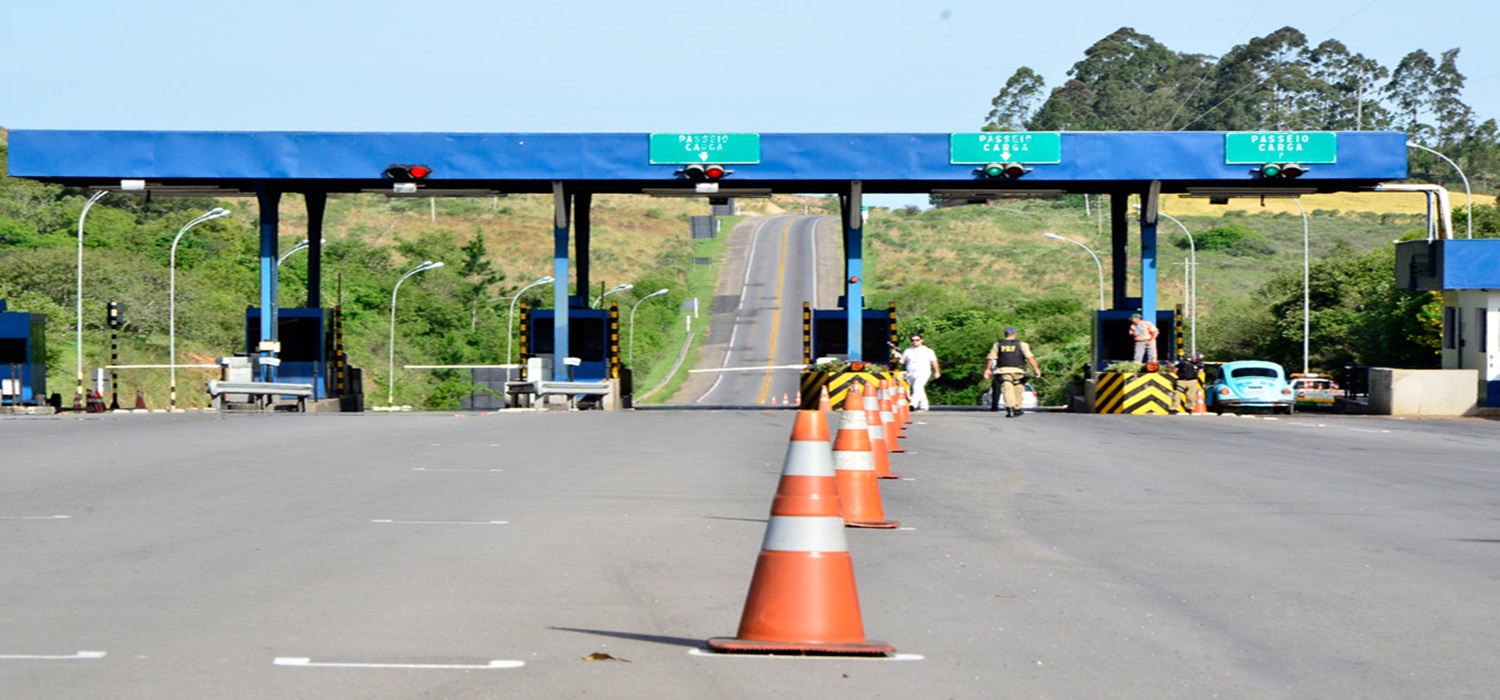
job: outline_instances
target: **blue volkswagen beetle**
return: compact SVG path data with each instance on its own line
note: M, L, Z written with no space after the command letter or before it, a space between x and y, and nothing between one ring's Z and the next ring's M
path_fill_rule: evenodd
M1235 361L1222 364L1215 379L1206 389L1206 403L1209 409L1221 415L1224 411L1247 407L1270 408L1273 413L1292 414L1295 401L1294 393L1286 380L1283 368L1279 364L1262 361Z

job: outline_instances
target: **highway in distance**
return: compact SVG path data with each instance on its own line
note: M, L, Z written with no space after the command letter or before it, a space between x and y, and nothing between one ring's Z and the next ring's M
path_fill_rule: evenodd
M103 415L0 418L0 539L0 689L11 698L748 698L1439 698L1494 697L1500 666L1494 643L1500 622L1500 437L1493 421L1299 415L1287 418L1104 416L1040 412L1009 420L984 411L938 410L920 416L893 465L906 479L880 483L885 511L903 530L847 530L866 635L895 645L898 659L778 658L706 655L705 639L735 634L786 450L794 413L786 410L655 410L632 411L301 415Z
M782 403L783 397L796 399L803 359L802 304L807 301L815 308L835 306L836 299L819 298L818 255L838 257L842 266L842 250L827 245L820 249L815 233L820 226L838 228L837 218L779 215L749 219L736 228L721 276L718 298L713 306L713 325L700 361L699 371L677 396L676 403L698 406L752 406Z

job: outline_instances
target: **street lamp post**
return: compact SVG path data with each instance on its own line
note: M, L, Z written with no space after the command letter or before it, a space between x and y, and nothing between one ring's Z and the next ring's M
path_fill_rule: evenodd
M216 208L192 220L182 227L172 241L169 257L169 399L170 411L176 411L176 395L175 372L176 361L175 346L175 257L178 244L185 233L196 225L213 219L229 216L231 212L223 208Z
M1304 301L1302 369L1304 375L1309 371L1310 329L1310 269L1309 246L1309 221L1305 210L1298 199L1293 198L1293 202L1298 208L1304 222L1304 266L1303 273Z
M84 380L83 365L83 343L82 339L83 319L82 305L84 220L90 208L104 196L108 194L108 190L99 190L94 193L83 207L79 218L77 239L76 302L77 392L77 396L82 396Z
M388 407L394 405L394 385L395 381L394 366L395 317L397 293L402 283L408 278L423 271L444 267L444 262L425 261L404 274L393 287L391 307L390 332L388 354Z
M634 317L637 309L641 303L648 299L666 294L670 290L663 288L644 297L638 300L632 307L629 319L629 328L628 361L633 367L633 337Z
M1442 159L1454 168L1460 176L1464 184L1466 194L1467 228L1467 238L1472 239L1472 197L1469 182L1463 170L1452 160L1440 152L1413 142L1408 141L1406 145L1411 148L1415 148L1432 154Z
M1099 295L1098 310L1102 311L1104 306L1104 282L1102 270L1102 263L1099 258L1091 248L1080 242L1065 237L1055 233L1048 232L1043 234L1045 238L1067 242L1081 247L1093 257L1098 271L1099 289Z
M512 298L509 307L509 311L507 323L507 348L506 363L511 365L512 361L513 336L512 332L515 306L519 298L528 290L532 288L554 282L554 277L549 275L540 278L519 290ZM507 376L509 376L509 370L507 370Z
M629 290L633 288L633 284L621 284L603 293L595 299L592 305L592 308L598 308L603 299L610 294Z
M1181 221L1165 213L1158 211L1158 215L1176 224L1188 238L1190 246L1189 266L1190 291L1186 292L1190 299L1187 305L1187 310L1190 320L1190 331L1189 354L1196 354L1196 309L1198 297L1196 290L1197 269L1196 264L1196 244L1190 231ZM1138 210L1140 205L1134 205Z

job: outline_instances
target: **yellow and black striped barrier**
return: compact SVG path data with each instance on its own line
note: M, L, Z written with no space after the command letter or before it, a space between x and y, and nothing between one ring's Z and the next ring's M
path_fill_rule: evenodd
M1179 399L1170 377L1156 372L1142 373L1104 372L1099 374L1095 389L1094 411L1098 414L1143 414L1166 415L1178 413Z
M854 382L861 382L868 386L878 386L882 380L893 378L891 374L880 365L871 365L860 371L848 370L837 372L822 372L804 371L801 376L800 389L801 402L800 407L804 410L814 410L818 408L821 388L827 387L831 405L836 409L840 408Z

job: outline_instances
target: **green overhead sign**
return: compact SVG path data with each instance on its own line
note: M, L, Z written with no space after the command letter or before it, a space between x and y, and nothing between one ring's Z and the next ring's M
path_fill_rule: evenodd
M1225 164L1259 164L1285 162L1332 164L1337 162L1337 134L1333 132L1306 131L1302 132L1230 132L1225 134Z
M950 164L985 164L995 162L1011 162L1027 164L1055 164L1061 162L1061 132L980 132L976 133L950 133Z
M693 163L731 164L758 164L760 160L760 133L651 133L649 139L649 162L654 165L683 165Z

